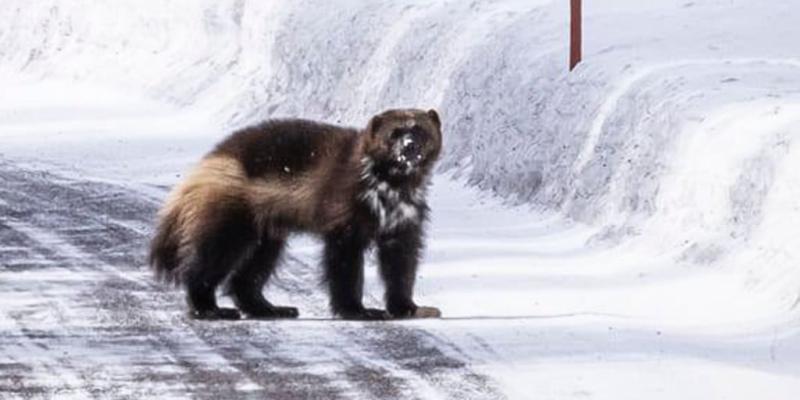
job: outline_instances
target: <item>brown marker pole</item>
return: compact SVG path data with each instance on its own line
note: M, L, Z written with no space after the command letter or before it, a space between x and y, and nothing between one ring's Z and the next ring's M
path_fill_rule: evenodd
M581 61L582 35L582 23L581 0L571 0L570 43L570 71L574 69L577 64Z

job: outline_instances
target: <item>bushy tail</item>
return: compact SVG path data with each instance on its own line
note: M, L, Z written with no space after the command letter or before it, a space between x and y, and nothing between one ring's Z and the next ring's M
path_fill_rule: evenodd
M149 263L159 280L175 284L179 284L181 279L178 270L181 261L179 256L180 238L178 226L178 216L176 212L170 212L162 217L158 224L157 230L150 244Z

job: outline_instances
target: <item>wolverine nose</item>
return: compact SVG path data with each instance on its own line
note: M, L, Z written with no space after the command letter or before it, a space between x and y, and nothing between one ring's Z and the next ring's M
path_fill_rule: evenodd
M421 147L416 141L411 141L406 143L403 150L403 154L407 159L412 160L417 160L421 158Z

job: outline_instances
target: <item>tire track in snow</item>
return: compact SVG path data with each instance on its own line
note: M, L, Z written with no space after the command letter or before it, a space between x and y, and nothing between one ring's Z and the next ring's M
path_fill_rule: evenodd
M423 331L394 323L376 324L338 321L224 322L207 323L188 320L182 315L184 305L180 292L153 283L149 271L143 268L147 237L157 205L131 191L111 184L66 180L45 173L22 170L0 161L0 234L19 238L15 243L2 241L7 251L0 252L0 281L11 281L19 303L29 304L42 319L57 318L57 324L45 324L25 313L14 314L15 305L0 312L0 340L14 343L20 329L39 332L28 346L38 346L36 361L18 357L0 367L10 379L0 380L0 389L12 389L25 398L41 393L101 394L105 397L223 398L232 395L279 398L501 398L488 380L470 371L466 363L438 351ZM308 279L318 275L314 264L289 255L275 289L304 298L301 308L324 309L328 298ZM52 378L43 384L38 378L44 373L52 377L73 376L67 381ZM48 301L31 301L40 294L47 295ZM25 348L15 350L17 354L26 354Z
M9 309L8 313L22 332L35 332L26 336L36 339L34 345L41 349L35 357L46 367L48 379L42 380L35 376L19 380L18 386L26 393L33 391L60 395L73 392L78 384L84 393L73 393L80 399L90 392L101 392L106 395L144 397L161 396L182 398L192 391L184 387L184 382L215 383L219 388L241 383L246 387L250 382L240 382L242 374L215 356L215 352L193 337L192 332L158 314L151 315L141 311L160 308L158 304L146 304L140 299L157 297L142 274L123 274L110 265L60 237L57 226L38 227L9 216L14 213L0 208L10 232L24 237L31 252L43 254L47 268L33 272L27 279L19 279L20 270L7 275L19 298L30 306L23 310ZM215 368L207 370L198 367L187 348L207 355L205 362ZM24 203L19 199L13 199L7 203L34 207L43 206L28 197ZM114 382L152 382L148 385L125 387ZM160 376L172 377L164 386L157 384ZM105 232L81 229L94 236ZM16 196L6 191L1 194L8 199ZM70 237L80 243L82 235ZM3 173L7 184L11 174ZM45 297L45 302L36 301L36 297ZM63 215L53 220L61 224ZM30 220L37 221L36 215L30 215ZM18 352L24 361L27 355ZM29 289L35 284L35 292ZM33 388L25 387L32 382Z
M66 336L67 332L59 327L64 321L63 311L65 304L41 293L37 298L32 298L8 279L0 279L3 284L3 302L7 310L0 315L0 375L0 393L17 398L28 398L34 396L73 396L81 398L96 398L83 383L81 374L72 364L70 359L63 353L54 353L51 359L45 360L37 356L42 352L50 349L46 342L57 336ZM21 271L42 270L46 268L59 270L49 276L53 280L70 275L73 272L54 265L42 249L38 249L36 243L22 233L10 228L16 223L5 218L0 224L1 260L6 261L4 255L12 254L23 262L15 264L11 267L4 262L3 267L14 273ZM36 292L41 292L42 282L27 280ZM53 387L50 377L58 376L60 387ZM43 322L51 322L52 329L40 329ZM0 277L5 278L7 274L1 273Z

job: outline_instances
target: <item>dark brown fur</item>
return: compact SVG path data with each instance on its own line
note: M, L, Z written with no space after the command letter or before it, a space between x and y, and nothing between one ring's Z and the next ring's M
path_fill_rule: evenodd
M325 265L333 312L347 318L385 318L384 311L364 308L361 302L363 281L363 252L372 243L377 244L381 273L387 288L387 308L394 317L439 315L435 308L417 308L412 299L413 282L422 245L423 224L428 213L424 195L432 167L441 149L441 124L436 111L390 110L372 118L366 129L360 130L302 120L273 120L235 132L203 158L189 176L174 189L161 212L159 225L152 243L150 261L159 276L166 280L185 285L192 316L199 318L239 318L237 310L217 308L214 292L219 283L228 278L230 293L239 309L252 317L293 317L298 314L295 308L273 306L263 297L262 288L273 271L289 234L293 232L311 232L325 239Z

